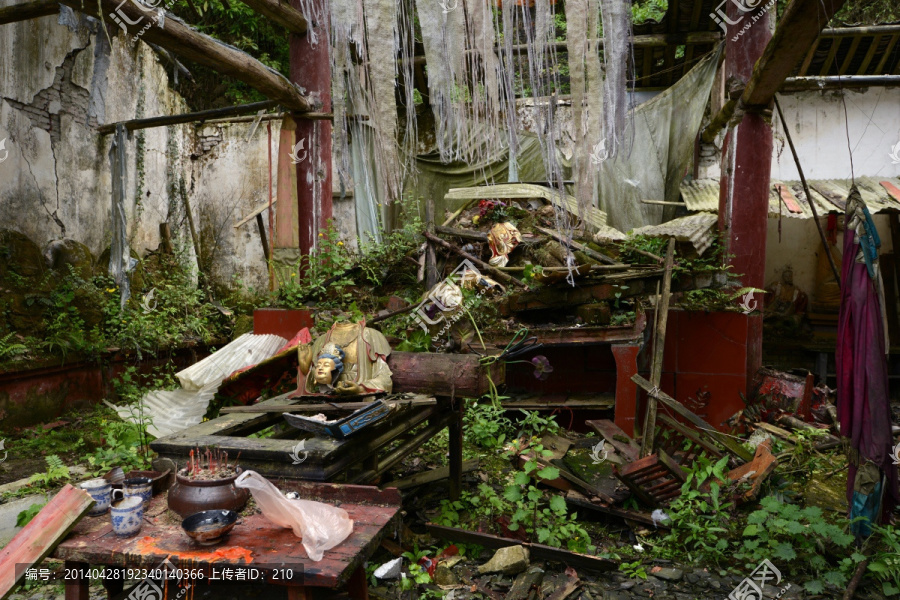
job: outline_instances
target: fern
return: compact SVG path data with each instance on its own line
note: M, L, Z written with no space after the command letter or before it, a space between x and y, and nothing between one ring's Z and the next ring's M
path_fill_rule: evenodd
M56 454L46 456L47 471L33 474L29 480L29 484L36 484L42 487L47 487L58 481L70 479L70 475L69 466L68 468Z
M28 348L23 344L10 342L14 334L10 333L0 338L0 360L7 357L12 358L27 352Z

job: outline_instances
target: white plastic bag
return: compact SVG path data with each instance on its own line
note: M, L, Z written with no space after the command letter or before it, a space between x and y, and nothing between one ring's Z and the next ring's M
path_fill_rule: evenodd
M325 551L334 547L343 542L353 531L353 522L346 511L340 508L319 502L299 499L287 499L275 485L254 471L246 471L235 480L236 487L249 489L264 516L277 525L291 528L296 536L300 537L303 545L312 561L320 561Z

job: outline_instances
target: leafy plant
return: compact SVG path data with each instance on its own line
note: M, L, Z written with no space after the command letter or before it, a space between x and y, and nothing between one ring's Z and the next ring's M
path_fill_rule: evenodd
M30 484L46 488L60 481L64 481L69 479L70 475L69 467L65 465L57 455L53 454L45 457L47 466L47 470L43 472L33 474L29 480Z
M26 509L18 513L16 520L16 527L24 527L37 515L46 504L47 503L33 503Z
M619 564L619 571L620 571L631 579L637 579L646 580L648 576L640 560L629 563L624 561Z
M855 552L835 565L829 563L823 555L827 548L837 548L844 554L854 541L854 535L845 532L843 528L826 521L820 508L811 506L803 508L782 502L772 497L766 497L761 502L761 509L748 514L747 525L742 534L743 542L734 554L735 558L745 561L746 568L753 568L765 558L779 564L790 565L796 571L801 566L815 577L805 583L804 587L811 593L821 593L826 583L841 587L847 582L847 575L864 556Z
M538 411L528 411L519 409L526 417L518 422L520 436L525 435L531 437L541 437L548 434L553 435L557 434L560 430L560 426L552 415L545 417Z
M505 411L501 408L488 403L480 404L473 400L468 400L464 420L465 425L464 429L466 437L469 441L478 446L489 450L502 447L507 438L513 431L513 423L505 417Z
M425 331L421 329L416 329L409 334L401 343L396 346L396 350L407 352L430 352L432 343L431 336Z
M559 468L549 465L543 466L535 457L523 464L523 470L515 473L512 484L506 487L503 495L504 499L511 503L513 510L508 528L513 531L523 528L533 541L557 547L565 547L576 552L588 551L590 536L577 520L577 513L569 513L564 496L557 494L551 495L548 502L545 496L545 492L537 487L539 480L553 480L560 476ZM532 448L533 456L548 457L553 454L538 444Z
M121 466L125 471L132 470L143 470L149 468L150 458L146 445L147 436L146 429L146 422L143 426L120 420L104 420L100 424L102 435L102 445L95 450L93 454L86 456L90 472L95 476L101 475L114 466Z
M8 358L11 359L28 351L28 347L24 344L11 341L15 333L10 333L0 338L0 361Z
M672 502L667 512L671 520L671 530L663 540L664 553L673 556L686 552L689 560L706 559L716 563L724 559L729 543L727 538L729 517L728 510L732 504L723 500L721 493L721 482L726 480L728 456L714 463L700 456L694 467L689 471L685 482L682 486L681 495Z
M882 582L882 589L886 596L900 595L900 531L890 526L881 526L873 524L871 527L875 535L872 539L876 539L884 546L873 553L868 564L868 570L873 573Z

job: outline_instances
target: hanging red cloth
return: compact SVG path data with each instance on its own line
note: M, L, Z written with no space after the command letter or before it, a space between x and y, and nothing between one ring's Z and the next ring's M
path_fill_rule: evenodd
M866 263L857 261L861 244L855 239L860 219L853 221L854 213L850 206L861 206L862 201L857 191L853 188L848 199L847 226L844 233L841 285L841 301L836 350L838 412L842 436L850 438L850 460L847 491L848 503L854 507L854 488L860 466L870 462L880 469L884 482L881 505L881 522L885 523L898 502L898 470L892 459L891 416L888 389L888 372L883 321L877 286L879 276L870 277ZM858 204L854 202L854 191Z

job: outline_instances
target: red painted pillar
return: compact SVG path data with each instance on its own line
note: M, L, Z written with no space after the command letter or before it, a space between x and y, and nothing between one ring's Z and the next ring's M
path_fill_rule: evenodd
M616 398L614 416L614 421L617 426L628 435L632 436L638 431L636 421L638 389L636 384L630 378L638 372L637 357L641 348L641 344L613 344L611 348L616 364Z
M315 249L319 231L327 228L327 222L332 216L332 120L306 120L301 115L293 115L297 122L295 144L303 144L296 148L296 157L301 160L296 163L298 200L299 248L304 255ZM290 41L290 80L305 89L320 112L332 112L329 26L330 3L323 0L313 0L321 19L317 22L310 22L308 34L301 36L292 33ZM302 8L298 0L291 0L291 5L298 10ZM312 39L313 31L317 39L314 45Z
M719 227L722 231L727 253L733 255L732 263L735 273L742 273L742 285L764 288L768 204L773 137L771 128L759 110L772 107L741 107L747 111L739 125L728 130L724 143L720 184ZM746 12L742 11L737 2L727 2L726 59L724 65L727 90L734 90L739 97L750 78L754 66L772 36L774 17L774 6L766 12L763 2L759 2L760 8ZM747 384L762 364L762 328L761 317L748 317Z

